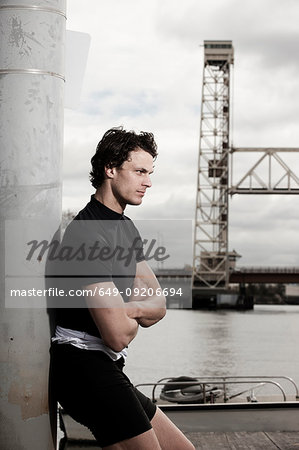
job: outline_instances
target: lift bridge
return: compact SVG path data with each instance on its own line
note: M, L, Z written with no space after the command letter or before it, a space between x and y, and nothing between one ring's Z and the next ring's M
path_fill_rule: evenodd
M241 283L252 282L260 276L266 280L277 280L281 274L262 270L253 277L253 270L241 273L236 271L235 264L239 255L234 251L230 253L228 245L229 205L229 195L260 194L299 194L299 178L288 165L283 158L287 152L299 152L299 148L236 148L231 145L231 74L234 61L234 52L232 41L204 41L204 60L202 94L198 176L194 239L192 284L193 304L214 298L219 294L228 293L232 282ZM257 159L237 183L232 184L232 176L233 158L235 154L252 152ZM289 276L290 282L299 281L299 272L293 278ZM279 177L273 169L274 165L280 166ZM289 280L286 272L284 280ZM264 176L260 175L262 167Z

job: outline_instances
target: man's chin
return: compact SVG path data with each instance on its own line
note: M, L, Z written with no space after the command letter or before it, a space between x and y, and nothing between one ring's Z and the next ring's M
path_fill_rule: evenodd
M127 203L129 205L133 206L137 206L141 204L142 204L142 202L143 198L139 198L135 200L133 200Z

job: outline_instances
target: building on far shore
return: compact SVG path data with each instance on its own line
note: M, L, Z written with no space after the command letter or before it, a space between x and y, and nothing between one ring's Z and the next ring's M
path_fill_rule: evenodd
M299 284L288 284L290 285L286 285L286 291L285 289L286 299L286 303L291 304L298 304L299 306Z

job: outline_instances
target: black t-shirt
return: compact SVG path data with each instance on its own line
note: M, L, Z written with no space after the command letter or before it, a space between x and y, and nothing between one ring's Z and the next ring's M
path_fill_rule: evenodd
M87 307L83 293L83 289L87 289L90 284L108 281L113 282L125 301L127 301L132 287L136 272L136 263L144 260L141 236L133 223L129 218L110 209L91 196L90 202L78 214L68 226L65 232L59 249L56 253L55 272L57 277L55 282L57 287L65 292L67 296L61 297L62 307L58 307L56 311L56 324L62 327L86 332L99 338L100 334ZM112 302L115 291L109 294Z

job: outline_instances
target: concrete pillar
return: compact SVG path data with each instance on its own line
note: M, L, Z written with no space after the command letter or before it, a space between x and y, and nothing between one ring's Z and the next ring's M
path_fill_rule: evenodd
M48 223L47 234L54 233L61 217L61 203L63 126L65 15L65 0L1 0L0 7L0 146L1 151L0 168L0 249L1 253L0 268L0 337L1 364L0 369L1 388L0 393L0 449L5 450L46 450L55 448L50 430L48 404L48 382L50 325L46 307L10 307L5 276L9 272L10 286L17 282L18 271L22 264L19 247L27 218L36 223ZM10 234L12 229L19 230L20 241L14 240ZM11 268L14 260L17 268L14 274ZM41 274L45 262L41 260L39 269Z

